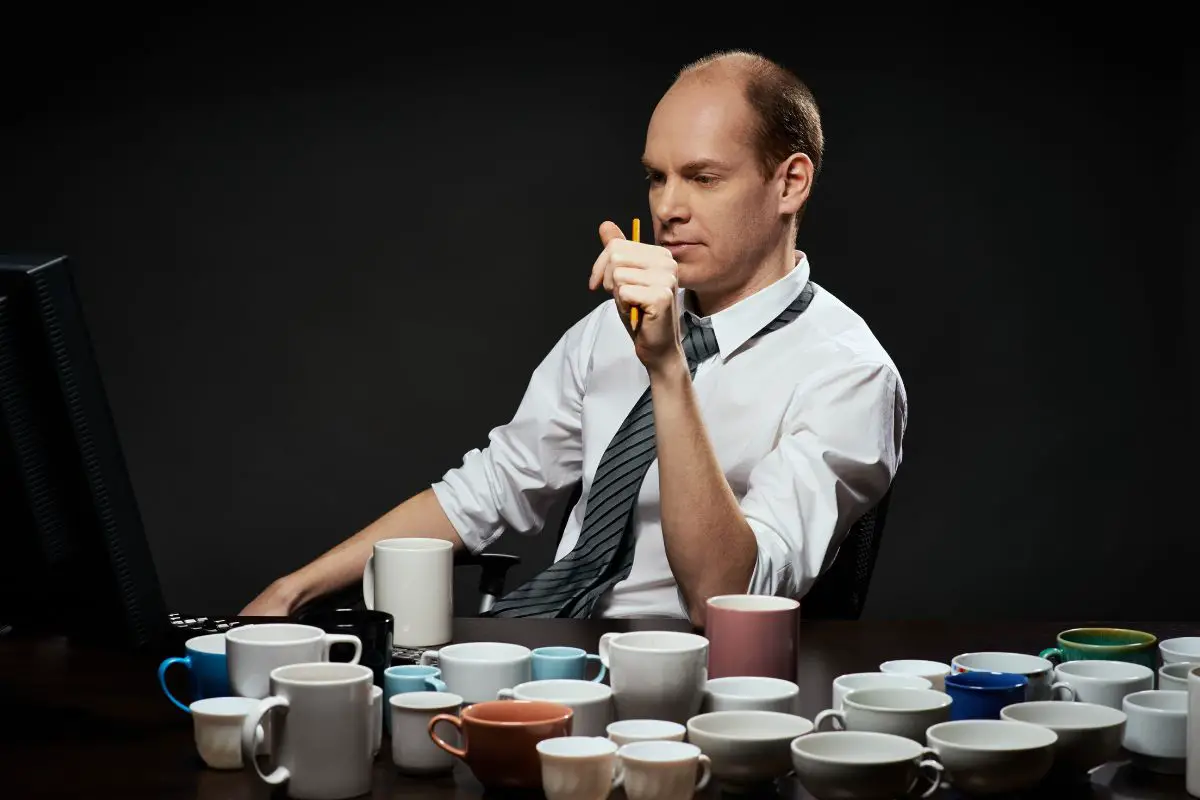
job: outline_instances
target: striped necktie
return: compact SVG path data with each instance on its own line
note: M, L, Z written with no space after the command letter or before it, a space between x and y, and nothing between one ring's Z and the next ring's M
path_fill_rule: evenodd
M627 577L632 567L635 545L632 527L633 513L645 474L657 457L651 391L647 388L617 431L601 459L589 495L578 541L571 552L499 600L483 616L496 617L552 617L587 618L604 592ZM692 378L700 364L719 352L715 332L686 315L682 344ZM806 309L814 293L811 281L785 310L755 335L754 339L786 325Z

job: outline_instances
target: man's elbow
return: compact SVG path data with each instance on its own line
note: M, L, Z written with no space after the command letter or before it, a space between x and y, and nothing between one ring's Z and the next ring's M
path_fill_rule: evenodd
M731 557L709 565L710 571L690 590L684 592L689 620L695 628L705 628L707 605L709 598L725 595L748 593L757 557L757 544L752 541L748 548L735 554Z

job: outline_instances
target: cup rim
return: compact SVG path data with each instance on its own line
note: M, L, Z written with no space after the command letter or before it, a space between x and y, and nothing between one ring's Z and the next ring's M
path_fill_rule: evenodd
M1054 746L1058 740L1058 734L1049 728L1022 721L1001 719L969 719L945 721L931 726L926 730L926 737L932 747L935 741L946 746L969 750L995 752L1020 752ZM1016 725L1048 740L1041 743L1006 746L984 745L966 745L943 737L943 731L969 728L1006 727L1014 730Z
M687 730L685 726L679 723L667 720L660 720L648 718L635 718L633 719L615 720L606 725L606 733L611 735L614 729L617 735L638 736L636 732L626 733L621 726L642 725L661 726L661 733L651 734L656 736L686 734Z
M559 678L524 681L508 689L516 699L530 700L556 703L567 705L567 701L538 697L518 697L518 692L524 687L528 687L532 685L550 687L550 685L560 686L565 685L578 688L580 692L579 696L571 698L571 702L597 702L606 700L612 697L613 693L611 687L606 684L588 680Z
M851 690L843 697L843 704L864 710L891 713L921 713L944 709L954 701L949 695L939 690L921 688L887 687L867 687L861 689ZM899 708L865 703L855 698L859 694L868 692L907 692L920 693L937 704L928 706L915 708Z
M892 659L880 663L879 672L886 674L913 675L924 677L928 675L946 675L953 671L953 667L948 663L925 659L909 659ZM927 672L918 672L898 669L895 665L901 664L917 664L932 668ZM895 671L888 671L885 667L892 666Z
M570 646L544 646L531 649L531 654L544 659L571 660L579 658L588 655L587 651L582 648ZM549 651L562 651L560 652L547 652Z
M723 697L747 698L761 700L772 700L785 699L797 695L800 687L795 682L769 676L724 676L707 680L705 685L704 692ZM770 694L745 694L728 691L721 691L722 687L733 684L738 681L749 681L765 687L770 686L778 690Z
M376 541L372 548L401 552L419 552L442 551L452 549L454 545L448 540L432 537L392 537ZM409 545L419 543L419 546L414 547Z
M1154 677L1155 671L1145 665L1132 662L1107 659L1085 659L1087 660L1069 661L1064 662L1055 667L1056 673L1060 673L1070 680L1087 680L1121 683L1134 682ZM1089 669L1085 665L1093 665L1091 664L1120 665L1119 669L1136 672L1137 674L1118 677L1089 675L1076 672L1078 668Z
M1122 710L1127 714L1126 705L1137 708L1139 712L1158 716L1171 717L1187 716L1188 711L1187 704L1187 690L1148 689L1128 694L1122 698ZM1168 694L1183 698L1183 708L1179 709L1162 708L1146 705L1141 702L1150 696L1160 696Z
M730 741L749 742L776 741L782 739L790 740L805 735L814 730L814 725L811 719L794 714L762 710L728 710L702 713L692 716L688 721L686 728L689 739L696 731L708 736ZM716 730L706 727L707 723L736 717L765 721L771 719L785 720L795 724L797 732L780 733L767 731L761 728L757 730L744 733L731 733L727 731Z
M851 766L861 764L891 764L912 761L923 755L925 747L914 740L907 737L883 732L838 730L840 731L815 731L792 740L791 749L793 753L813 761L830 764ZM881 758L867 762L853 761L817 754L803 748L812 741L822 741L835 737L845 739L848 734L855 740L862 740L888 741L908 748L913 751L910 755L893 758Z
M184 650L204 655L227 655L227 632L219 633L203 634L189 638L185 642ZM207 645L212 645L220 649L209 649Z
M709 645L709 641L706 637L693 633L678 631L646 630L622 632L609 641L609 648L617 648L629 651L651 653L684 653L698 651ZM669 635L673 637L686 637L686 644L676 647L646 647L627 644L620 641L627 636L640 636L643 635Z
M1183 651L1178 649L1173 643L1183 641L1188 641L1200 645L1200 636L1179 636L1160 641L1158 646L1160 651L1164 654L1187 656L1194 656L1200 660L1200 650L1194 651ZM1185 661L1190 660L1185 657Z
M1157 635L1132 629L1108 627L1080 627L1064 630L1055 637L1059 646L1068 646L1073 648L1087 651L1126 652L1132 652L1152 646L1158 642ZM1076 642L1066 637L1086 633L1131 634L1144 640L1142 641L1116 645L1107 644L1103 645Z
M1166 675L1177 680L1182 679L1186 680L1189 675L1198 667L1200 667L1200 661L1178 661L1162 664L1157 671L1160 677ZM1183 670L1183 676L1176 675L1168 671L1174 668L1174 671Z
M457 642L435 649L439 659L448 654L452 660L480 663L511 663L530 658L531 653L530 649L522 645L506 642L488 641ZM464 656L458 652L463 649L467 649L479 645L498 645L508 648L517 648L525 652L518 652L514 655L500 658L488 658L468 655Z
M566 721L573 717L574 711L571 707L564 704L545 700L523 700L514 698L510 700L489 700L470 704L463 708L460 716L464 722L469 721L475 725L498 728L512 728L521 727L531 724L542 724ZM523 704L531 706L544 706L544 715L536 718L520 720L493 720L476 716L482 707L487 708L494 707L499 704L510 706L514 704Z
M620 746L617 751L617 755L623 760L628 760L640 763L670 763L697 759L702 753L701 748L693 743L681 741L667 740L649 740L628 743ZM652 749L674 751L679 755L667 758L653 758L639 757L640 752Z
M227 641L258 646L275 647L307 643L322 639L329 634L321 628L303 623L280 622L278 623L261 623L242 625L232 628L224 633ZM297 634L296 638L281 640L263 640L252 638L247 638L243 635L265 628L273 628L277 629L282 627L307 629L308 633L304 635Z
M710 597L706 601L706 606L710 609L716 609L755 614L787 612L797 610L800 605L799 601L786 597L748 593L741 594L727 594ZM752 602L760 603L765 607L757 608L736 608L722 604L734 600L745 600L752 597Z
M1006 672L1010 674L1020 674L1026 676L1048 674L1054 669L1054 663L1045 658L1037 655L1010 651L971 651L955 655L951 661L952 667L965 671L1000 672ZM975 657L991 657L993 656L1015 656L1022 658L1032 659L1031 663L1038 662L1037 668L1032 670L1017 672L1006 670L984 669L965 665L960 659L971 659Z
M395 709L407 711L441 711L460 708L464 702L464 698L457 694L449 692L427 691L420 691L416 692L402 692L391 695L388 699L389 706Z
M1055 730L1079 731L1094 730L1105 730L1125 724L1128 716L1124 711L1097 703L1081 702L1066 702L1055 700L1046 700L1042 701L1024 701L1010 704L1001 708L1000 713L1002 719L1039 725ZM1053 722L1040 721L1036 722L1011 716L1012 713L1021 713L1013 710L1021 708L1047 708L1069 712L1078 708L1101 709L1098 713L1102 716L1110 716L1110 720L1101 724L1090 724L1082 722L1052 721Z
M269 674L270 681L292 686L325 686L354 684L364 681L373 684L374 674L372 670L364 665L344 662L303 662L284 665L272 669ZM290 673L303 670L324 671L332 674L343 673L340 677L318 678L294 678Z
M189 707L194 717L214 719L225 719L229 720L243 718L257 707L261 701L260 699L237 696L221 696L198 699L192 702ZM213 710L213 707L231 706L242 710L229 710L225 711Z
M987 670L968 670L964 672L953 673L946 676L946 685L957 689L969 691L992 691L1009 690L1024 687L1029 684L1029 679L1024 675L1017 673L1006 673ZM1005 683L1000 683L989 685L975 685L958 683L962 680L966 680L965 676L971 675L987 675L1010 676L1015 680Z
M578 758L590 758L615 755L619 751L619 746L606 737L579 735L569 735L539 740L534 747L541 756L566 760L572 760ZM566 742L586 742L593 745L600 750L599 752L571 753L553 752L558 746L566 746Z
M440 677L440 668L429 665L407 664L389 666L384 671L385 677ZM428 672L417 673L413 672L414 668L422 670L432 670ZM395 670L409 670L406 672L392 672Z
M934 685L929 679L923 676L909 673L870 671L839 674L831 683L847 692L858 690L848 687L840 681L849 678L856 678L864 676L872 676L876 679L881 676L890 681L898 679L905 680L921 681L925 684L921 686L912 686L907 688L915 688L931 689ZM890 688L880 686L858 687L859 688ZM893 687L897 688L905 688L907 687Z

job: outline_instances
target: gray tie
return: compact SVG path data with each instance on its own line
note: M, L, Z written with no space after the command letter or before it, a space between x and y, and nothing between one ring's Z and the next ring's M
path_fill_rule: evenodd
M635 550L631 527L633 513L644 477L657 456L651 393L647 388L617 431L601 459L587 501L584 519L578 541L568 554L537 575L496 602L484 616L499 617L557 617L584 618L590 615L597 601L609 588L627 577L631 569ZM692 378L700 364L718 352L716 336L712 330L695 322L687 314L682 344ZM758 333L756 337L785 325L801 313L811 300L813 291L810 283L789 307Z

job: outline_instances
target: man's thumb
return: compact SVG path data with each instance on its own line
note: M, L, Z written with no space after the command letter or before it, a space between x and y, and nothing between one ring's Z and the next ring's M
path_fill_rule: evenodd
M604 221L599 228L599 234L603 245L606 246L612 239L624 239L625 237L617 224L611 221Z

